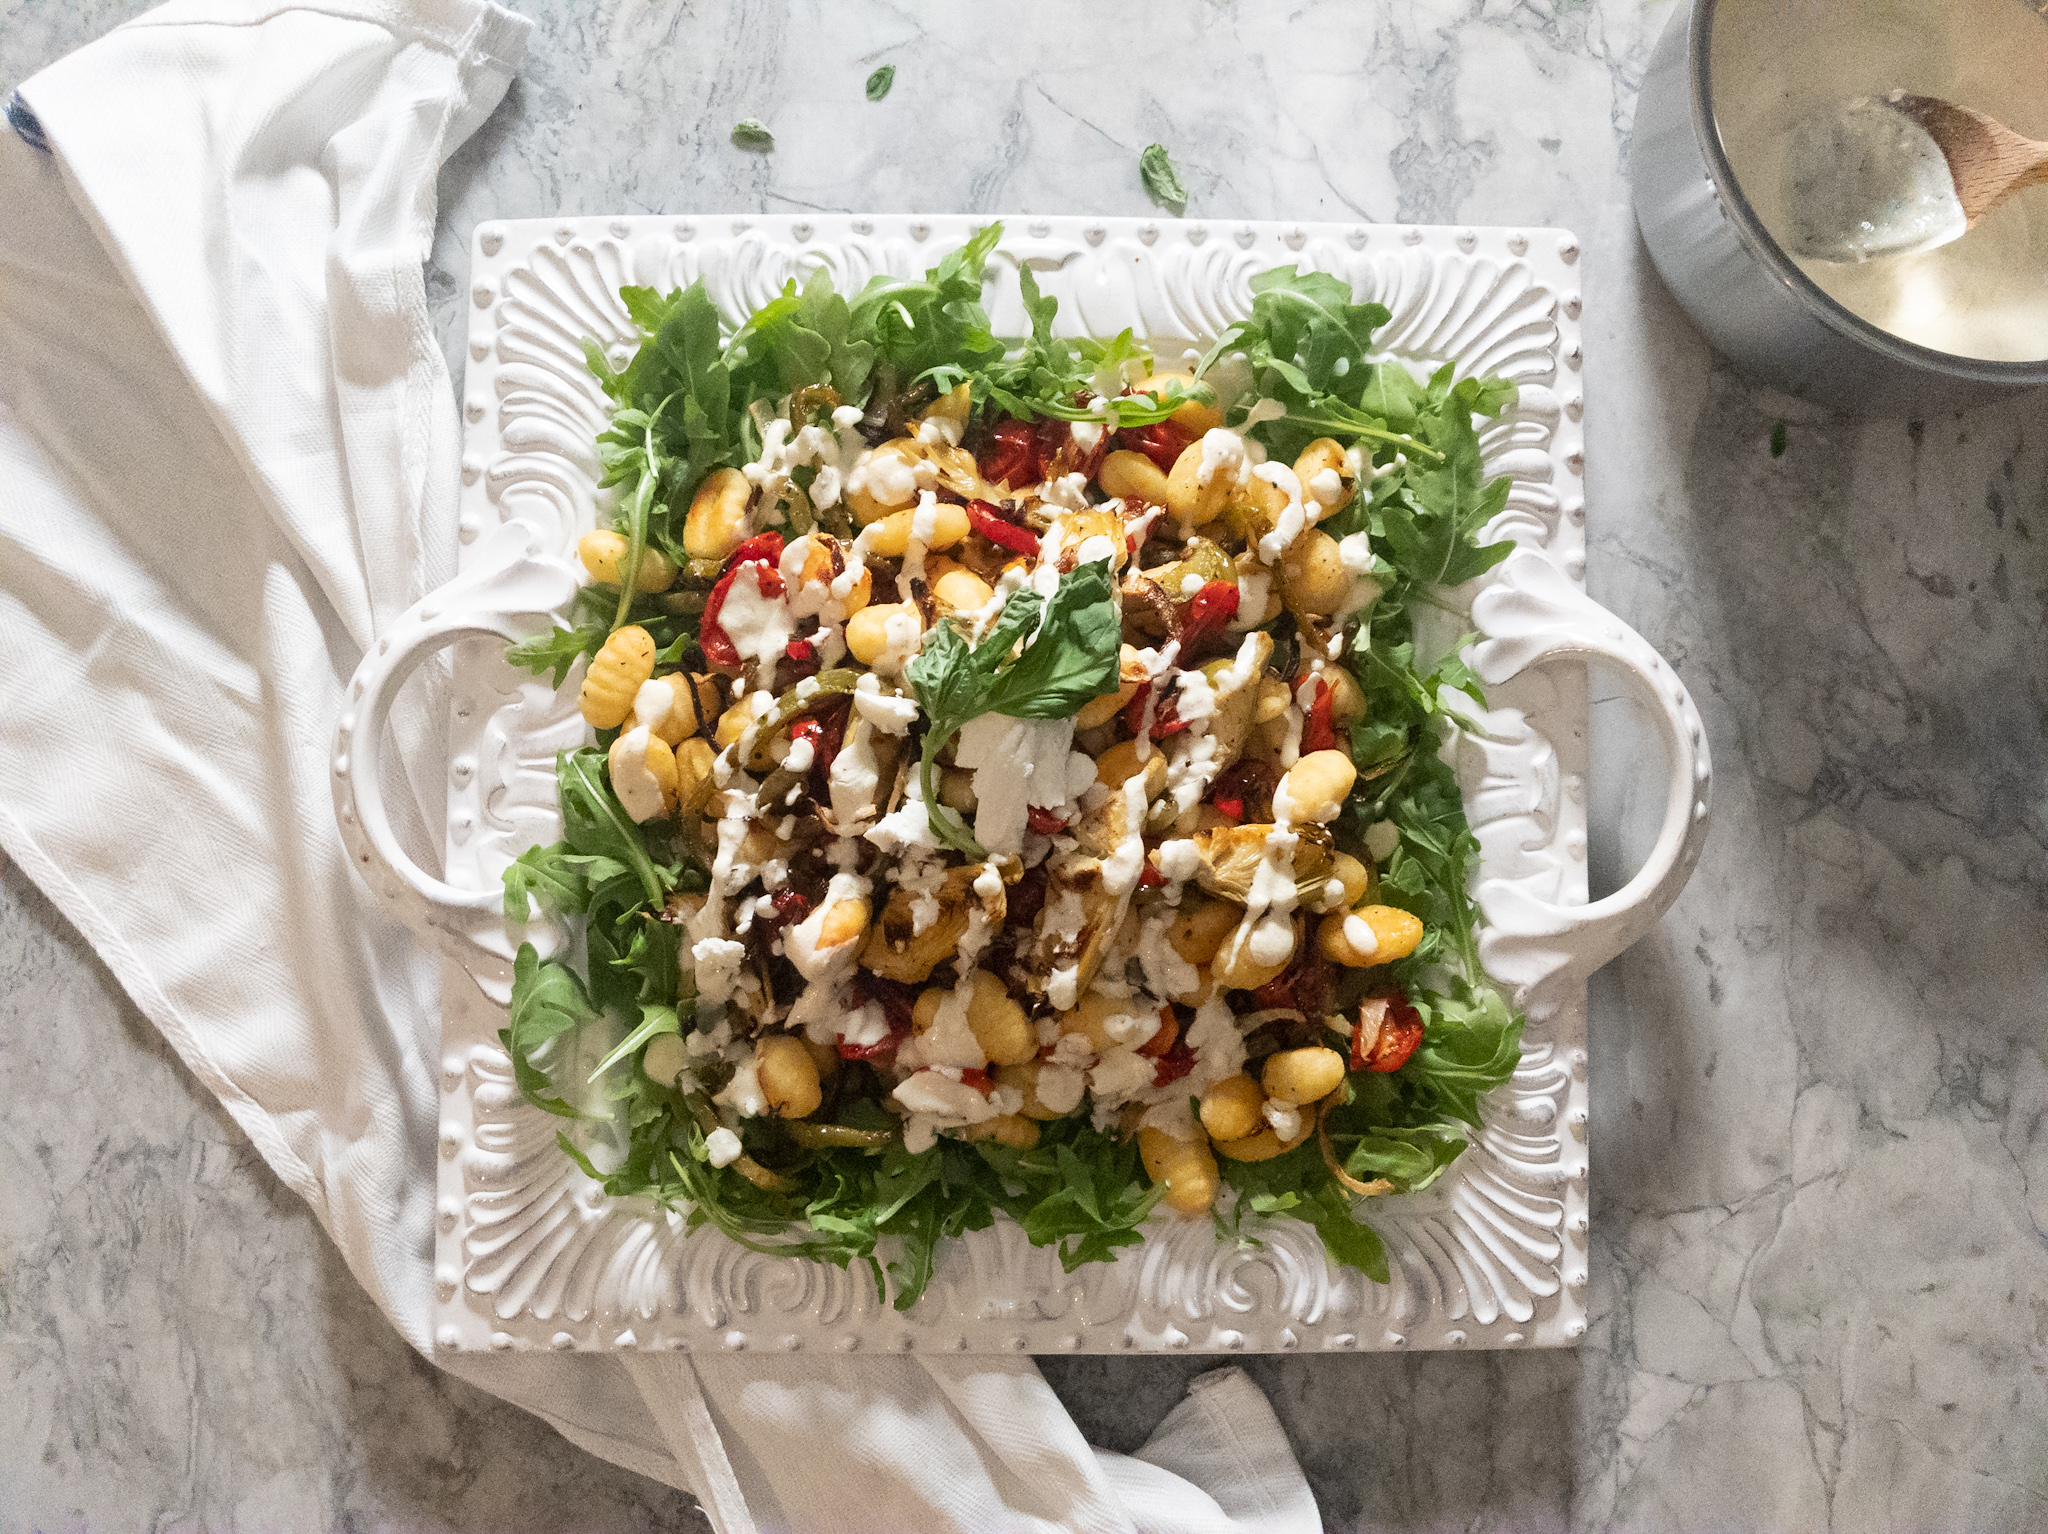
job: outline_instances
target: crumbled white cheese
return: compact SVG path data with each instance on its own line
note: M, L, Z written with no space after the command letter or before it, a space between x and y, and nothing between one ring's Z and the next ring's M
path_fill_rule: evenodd
M910 847L936 852L942 845L932 832L928 813L921 797L921 782L914 772L908 781L904 800L894 812L884 817L865 833L865 839L886 854L896 854Z
M976 839L991 853L1020 854L1030 807L1062 811L1070 801L1072 719L1030 720L990 714L969 721L959 735L955 751L956 764L973 771L976 806L974 827Z
M1074 1110L1080 1103L1086 1083L1084 1070L1048 1061L1039 1066L1034 1089L1039 1102L1050 1112L1063 1115Z
M853 707L858 715L882 733L898 736L905 735L918 716L918 708L914 698L883 693L879 680L871 671L859 677L853 696Z
M1127 1046L1119 1046L1102 1055L1088 1073L1089 1086L1099 1106L1116 1104L1151 1086L1156 1074L1156 1061Z
M1267 1099L1262 1108L1263 1116L1282 1141L1292 1141L1300 1134L1300 1110L1295 1106L1283 1104L1274 1099Z
M760 1116L768 1111L768 1104L760 1084L757 1063L750 1057L739 1065L727 1086L713 1097L714 1104L731 1109L740 1118Z
M853 1048L870 1048L883 1042L889 1036L890 1026L886 1012L879 1003L870 1001L861 1007L846 1014L842 1020L838 1036L841 1042Z
M728 1000L733 993L744 961L746 951L744 943L711 936L693 943L691 951L694 962L697 988L700 999L714 1003Z
M742 1154L742 1143L738 1136L728 1129L721 1126L713 1130L706 1138L707 1159L713 1168L722 1168L732 1163Z

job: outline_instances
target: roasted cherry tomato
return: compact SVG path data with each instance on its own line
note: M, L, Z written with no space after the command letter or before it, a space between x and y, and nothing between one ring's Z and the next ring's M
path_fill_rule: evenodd
M1425 1026L1403 990L1397 989L1385 998L1369 998L1361 1006L1361 1016L1354 1025L1350 1058L1350 1069L1386 1073L1397 1071L1408 1061L1423 1040ZM1371 1007L1375 999L1387 1003L1377 1030L1369 1045L1365 1038L1367 1020L1363 1009Z
M784 541L779 533L770 530L744 540L728 559L723 572L707 597L700 624L699 641L708 661L715 666L736 667L740 662L739 653L718 619L730 589L741 569L750 564L757 565L757 582L764 597L780 598L786 588L778 568Z
M983 478L992 484L1005 484L1015 489L1037 484L1043 479L1044 460L1040 452L1038 432L1034 423L1005 418L994 424L990 431L990 442L981 455L978 466Z
M1122 446L1144 453L1164 473L1169 473L1180 455L1193 440L1193 435L1171 420L1151 425L1125 429L1118 433Z

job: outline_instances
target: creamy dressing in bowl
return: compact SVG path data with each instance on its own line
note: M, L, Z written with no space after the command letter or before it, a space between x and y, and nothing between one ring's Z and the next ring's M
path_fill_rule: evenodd
M2026 136L2048 138L2048 21L2018 0L1720 0L1712 22L1711 73L1714 122L1739 187L1765 228L1816 287L1857 316L1908 341L1956 356L2015 362L2048 360L2048 186L2024 191L1963 236L1932 244L1961 214L1942 207L1945 166L1922 130L1896 137L1878 111L1914 127L1878 100L1896 91L1939 97L1990 113ZM1824 175L1830 148L1841 153L1835 180Z

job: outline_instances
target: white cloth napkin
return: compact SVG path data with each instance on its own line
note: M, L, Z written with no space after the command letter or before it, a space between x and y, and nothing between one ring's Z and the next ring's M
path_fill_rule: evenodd
M379 911L348 868L331 820L324 754L345 681L382 628L452 571L459 422L423 292L438 165L496 105L524 53L529 24L486 0L174 0L23 84L0 159L0 844L54 900L333 1237L354 1273L415 1348L428 1350L439 965ZM1317 1508L1266 1400L1239 1370L1204 1375L1135 1459L1091 1450L1028 1359L821 1360L653 1356L445 1358L453 1371L545 1417L579 1445L698 1494L720 1530L1312 1531ZM407 784L386 787L414 846L438 846L444 790L432 676L393 730Z

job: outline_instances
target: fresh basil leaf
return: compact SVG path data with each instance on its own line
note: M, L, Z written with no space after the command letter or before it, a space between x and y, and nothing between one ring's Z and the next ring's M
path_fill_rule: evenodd
M1188 201L1188 194L1164 145L1155 143L1146 147L1140 157L1141 178L1148 196L1156 203L1178 214L1183 212Z
M749 150L770 151L775 147L772 133L758 119L748 118L735 123L731 131L731 141L738 147Z
M874 70L867 79L865 85L866 99L871 102L879 102L889 94L896 74L896 65L883 65Z
M1116 688L1121 638L1121 616L1107 560L1078 567L1062 577L1038 629L1013 664L997 674L987 692L983 711L1030 719L1057 719L1071 716L1088 701Z

